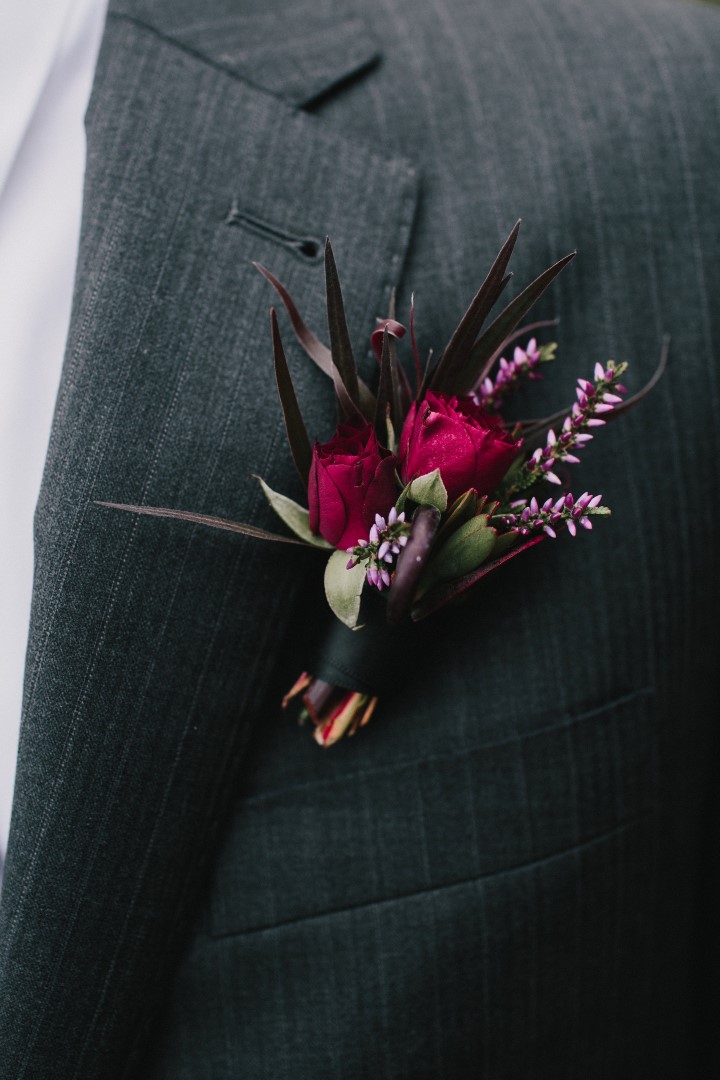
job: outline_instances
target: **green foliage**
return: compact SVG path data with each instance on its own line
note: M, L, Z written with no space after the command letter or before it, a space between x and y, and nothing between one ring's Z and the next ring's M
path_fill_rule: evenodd
M360 563L347 570L348 554L337 550L330 557L325 570L324 581L326 597L333 612L350 629L358 629L358 621L362 592L366 577L365 569Z
M312 533L309 526L309 511L289 498L271 489L259 475L258 480L269 503L274 511L295 535L306 543L318 548L332 550L332 545L321 537Z
M427 586L432 582L452 580L459 578L479 567L492 553L496 542L497 534L495 529L487 525L487 516L481 514L462 525L454 532L431 561L428 568L428 578L422 585Z
M474 489L470 489L456 499L449 509L438 534L437 542L440 543L459 527L472 518L478 513L479 507L478 494Z
M497 536L493 550L493 559L505 554L513 544L517 542L519 533L509 532Z
M442 512L446 511L448 500L447 491L441 477L440 470L436 469L431 472L418 477L410 483L403 494L412 501L422 506L431 506Z

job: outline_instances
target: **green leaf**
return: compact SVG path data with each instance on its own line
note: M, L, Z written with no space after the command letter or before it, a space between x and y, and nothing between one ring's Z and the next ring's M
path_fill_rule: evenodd
M493 557L497 557L504 554L519 538L519 533L508 532L497 536L493 550Z
M310 530L308 510L286 496L271 489L261 477L256 476L271 507L281 519L299 538L315 547L330 550L333 546L321 537L316 535Z
M402 488L401 492L396 501L396 508L398 513L404 510L411 485L411 483L408 483ZM397 478L399 483L401 482L399 476Z
M295 464L303 484L307 485L312 456L312 450L295 392L281 339L275 308L271 308L271 330L276 381L285 423L288 441Z
M457 498L449 508L447 515L440 529L437 539L438 543L442 541L467 521L473 518L478 513L479 507L478 495L476 489L469 489Z
M361 563L347 570L348 554L337 549L330 557L327 564L324 577L325 592L330 607L339 620L351 629L356 629L360 608L362 591L366 578L365 568Z
M409 485L406 496L419 505L433 506L441 512L446 511L448 499L447 491L441 477L440 470L436 469L431 472L416 478Z
M499 487L509 486L512 481L518 476L524 467L526 462L526 458L524 454L518 454L514 459L507 471ZM566 415L567 409L561 415Z
M444 580L453 580L471 572L481 565L491 554L495 545L497 534L494 528L488 527L486 515L479 515L463 525L451 536L429 564L427 581L423 583L424 587L435 581Z

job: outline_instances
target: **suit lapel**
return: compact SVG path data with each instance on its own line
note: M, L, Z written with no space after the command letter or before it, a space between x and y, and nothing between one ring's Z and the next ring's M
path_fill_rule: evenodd
M18 776L0 927L0 999L15 1001L13 1028L3 1033L6 1075L42 1077L53 1059L53 1075L125 1076L151 1016L149 1001L164 986L239 772L256 702L273 669L273 645L292 609L297 583L316 562L300 549L279 549L173 523L120 515L95 507L95 499L174 505L270 525L250 471L291 492L294 484L271 373L267 311L272 298L250 261L260 259L287 281L314 325L322 325L322 264L314 246L331 234L349 302L349 320L355 341L370 333L373 315L383 313L407 243L415 196L415 174L407 162L360 147L233 73L233 60L216 56L203 57L126 18L110 17L88 115L88 163L84 222L72 323L36 524L36 573ZM290 98L308 101L373 60L341 26L329 40L349 44L326 64L324 83L306 83L303 62L291 67ZM327 434L332 402L323 378L291 353L311 429Z

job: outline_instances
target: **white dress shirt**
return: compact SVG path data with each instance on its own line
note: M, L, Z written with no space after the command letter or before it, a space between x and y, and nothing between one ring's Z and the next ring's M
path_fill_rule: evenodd
M2 0L0 7L0 365L0 857L6 848L15 770L32 581L32 528L68 327L79 232L85 154L84 119L105 13L105 0Z

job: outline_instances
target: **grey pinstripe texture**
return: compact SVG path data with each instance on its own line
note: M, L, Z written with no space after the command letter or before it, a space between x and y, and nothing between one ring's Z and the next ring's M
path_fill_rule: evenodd
M717 12L689 4L560 1L370 0L359 13L329 1L284 12L285 3L134 2L114 5L88 117L89 167L76 305L37 521L37 570L18 781L0 922L1 1077L296 1078L300 1077L671 1078L702 1076L713 999L700 992L713 956L717 829L710 796L717 779L712 637L717 596L717 315L718 271ZM591 445L577 483L605 493L617 516L591 540L545 546L486 583L474 602L434 624L435 659L359 738L324 755L277 710L277 697L303 660L297 644L322 632L317 565L311 558L164 522L118 518L89 505L94 497L182 506L262 522L264 511L246 473L258 471L285 491L294 485L278 412L255 406L271 398L266 287L248 263L260 259L286 281L314 325L322 321L322 267L256 227L225 224L231 206L293 236L334 239L355 340L365 340L396 283L401 313L415 289L421 349L442 344L515 217L526 219L514 266L519 283L570 248L580 251L543 310L560 315L561 368L533 391L532 411L551 411L565 400L561 388L608 355L631 359L635 387L651 373L664 329L673 334L673 366L653 398ZM311 427L326 435L331 409L326 386L288 345Z

